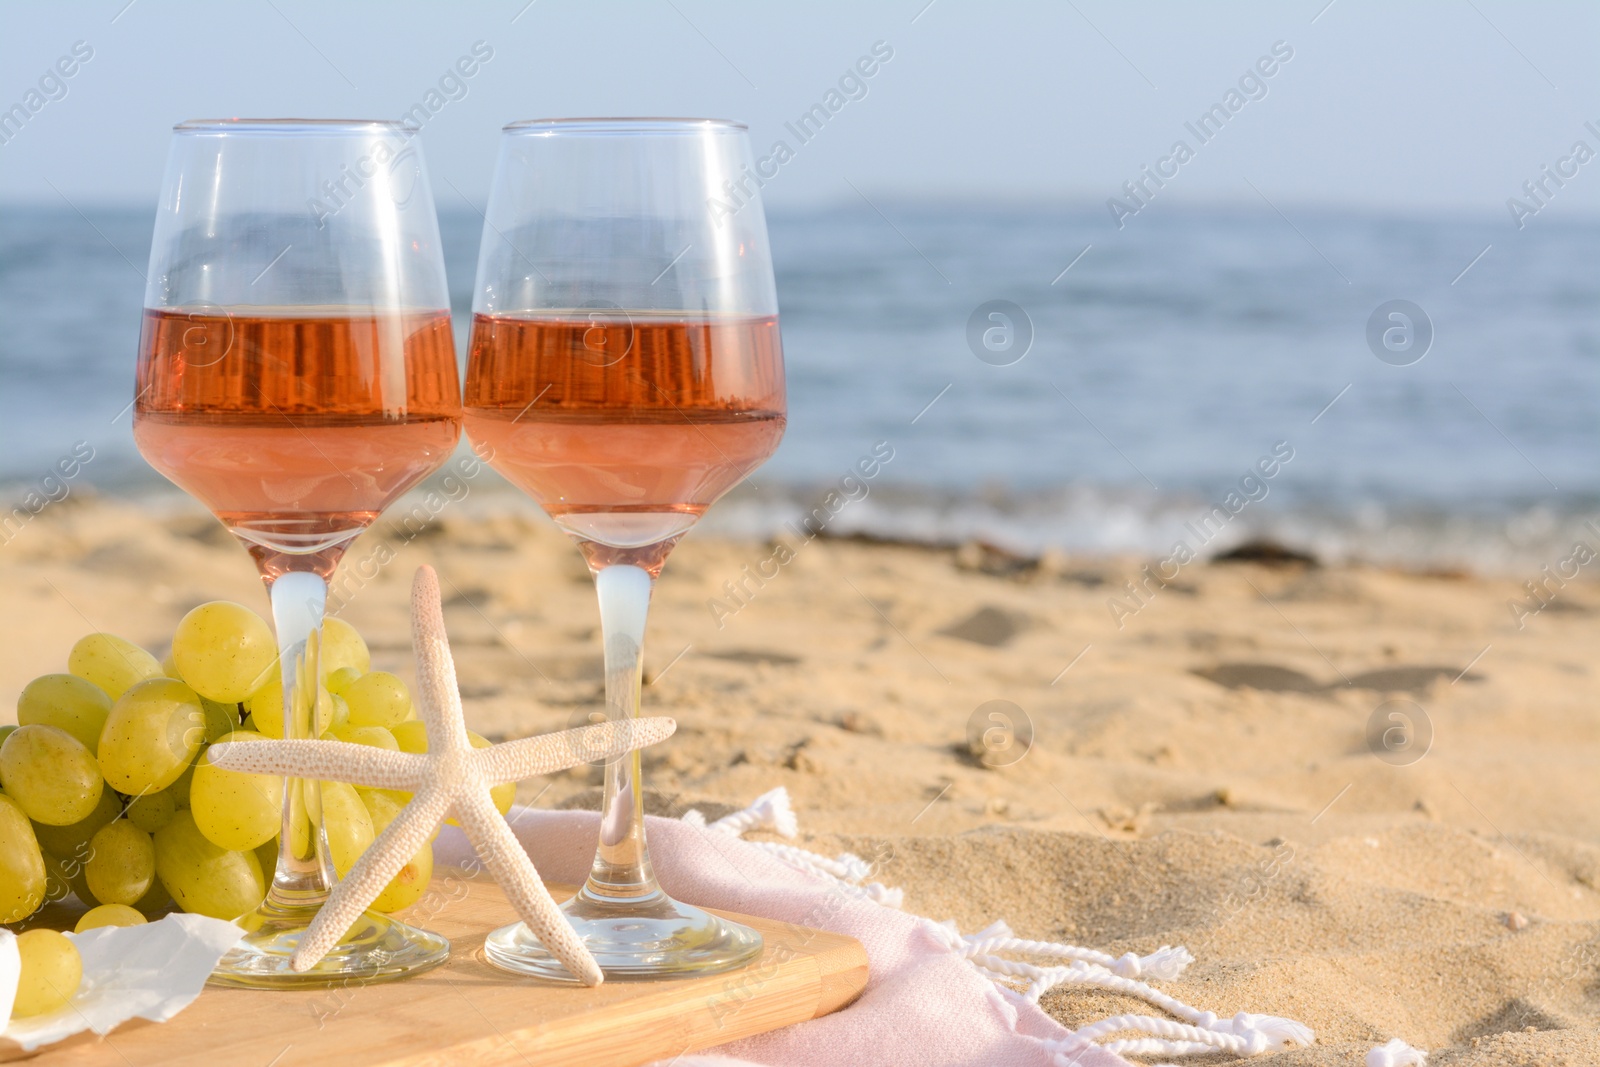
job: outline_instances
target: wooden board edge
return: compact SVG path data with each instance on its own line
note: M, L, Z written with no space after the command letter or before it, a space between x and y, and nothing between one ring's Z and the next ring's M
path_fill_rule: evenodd
M821 987L817 1008L813 1019L841 1010L854 1002L864 991L870 976L869 959L865 948L858 940L852 939L846 943L836 946L817 958L821 973Z
M507 1029L386 1061L385 1067L433 1067L470 1062L477 1067L526 1067L530 1064L582 1063L586 1067L631 1067L701 1051L816 1018L825 987L817 960L806 958L764 977L756 972L731 972L720 986L707 989L688 1002L667 986L642 1007L636 1002L626 1030L601 1017L592 1029L574 1028L570 1019L565 1020L557 1033L549 1033L541 1023L520 1029Z

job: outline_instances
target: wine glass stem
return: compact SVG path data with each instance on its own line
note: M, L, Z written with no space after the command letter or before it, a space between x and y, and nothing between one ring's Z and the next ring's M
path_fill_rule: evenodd
M639 751L634 751L605 765L600 838L592 869L580 895L601 902L635 901L661 894L649 861L643 818L642 765ZM603 567L596 574L604 649L606 710L608 721L636 718L640 714L642 679L642 647L653 580L648 571L636 566L618 563Z
M315 738L315 711L319 682L318 653L327 592L327 582L316 572L293 571L276 576L269 589L280 652L284 733L286 740ZM277 866L268 895L268 903L287 908L316 906L336 881L322 827L320 782L289 778L285 782Z

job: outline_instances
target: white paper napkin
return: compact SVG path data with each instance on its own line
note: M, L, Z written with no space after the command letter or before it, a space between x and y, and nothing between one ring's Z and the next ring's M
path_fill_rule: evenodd
M218 961L243 935L235 924L195 914L173 913L156 922L130 927L102 927L79 934L68 933L82 956L83 981L70 1004L53 1013L22 1019L9 1020L20 968L14 934L0 930L0 1037L30 1051L90 1028L101 1037L134 1016L163 1023L195 1000Z

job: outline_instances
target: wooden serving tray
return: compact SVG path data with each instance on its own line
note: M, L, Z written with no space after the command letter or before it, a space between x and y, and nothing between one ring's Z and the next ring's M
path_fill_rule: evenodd
M749 916L718 912L761 931L766 943L761 959L739 970L703 978L639 982L607 982L594 990L505 973L484 961L482 947L486 933L516 919L498 886L489 880L462 881L466 893L425 924L452 941L448 963L411 979L374 985L306 991L266 992L208 987L191 1006L164 1024L130 1020L102 1040L89 1031L28 1056L13 1046L0 1046L0 1060L26 1059L37 1067L290 1067L331 1064L337 1067L419 1067L466 1062L481 1067L577 1064L586 1067L633 1067L776 1029L835 1011L852 1002L867 983L866 951L854 938ZM550 886L558 901L571 894L571 887Z

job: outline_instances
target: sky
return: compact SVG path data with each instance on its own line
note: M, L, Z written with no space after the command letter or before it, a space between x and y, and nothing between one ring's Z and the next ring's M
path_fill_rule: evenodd
M1600 5L1489 0L1294 0L1263 3L978 2L913 0L759 4L707 0L406 2L103 0L7 5L0 14L0 110L32 99L38 110L0 146L0 201L76 206L154 204L172 123L188 118L230 116L398 117L436 92L422 135L441 210L484 202L501 124L515 119L570 115L707 115L747 121L758 156L781 139L795 152L764 192L769 212L866 197L935 200L971 198L1109 204L1147 166L1172 174L1154 195L1171 203L1240 201L1503 221L1545 165L1578 172L1542 199L1541 214L1600 215L1600 162L1562 164L1580 138L1600 150L1600 73L1591 56L1600 26ZM1186 128L1242 82L1226 127L1203 143ZM821 131L802 144L787 126L838 89L840 104ZM451 69L475 50L490 57L458 81ZM871 77L846 77L878 49ZM1176 141L1188 143L1193 158L1168 163Z

